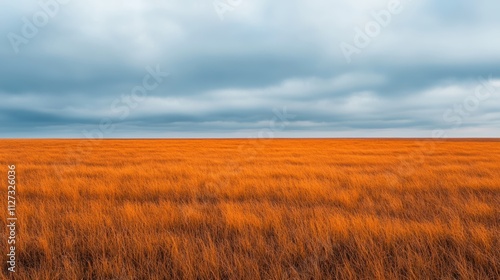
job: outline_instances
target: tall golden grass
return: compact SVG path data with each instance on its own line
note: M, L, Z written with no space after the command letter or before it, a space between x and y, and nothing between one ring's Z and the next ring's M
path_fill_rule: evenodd
M6 207L0 226L5 229L7 206L7 165L16 164L18 176L18 271L13 274L6 271L6 261L0 277L16 279L500 279L500 141L460 140L438 142L415 140L284 140L106 140L98 141L68 140L0 140L0 167ZM2 250L5 261L7 253L7 230L2 230Z

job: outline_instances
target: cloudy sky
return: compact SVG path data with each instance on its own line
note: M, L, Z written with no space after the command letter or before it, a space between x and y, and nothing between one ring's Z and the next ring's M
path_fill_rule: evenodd
M0 2L0 130L0 137L357 137L500 137L500 2L492 0L468 1L397 0L347 1L317 0L172 0L132 1L65 0L17 1L9 0Z

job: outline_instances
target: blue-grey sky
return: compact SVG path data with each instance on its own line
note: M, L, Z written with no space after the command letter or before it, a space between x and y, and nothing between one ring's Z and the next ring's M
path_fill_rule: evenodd
M500 2L491 0L467 1L398 0L348 1L314 0L191 0L145 1L49 0L33 1L22 0L0 2L0 137L182 137L500 137Z

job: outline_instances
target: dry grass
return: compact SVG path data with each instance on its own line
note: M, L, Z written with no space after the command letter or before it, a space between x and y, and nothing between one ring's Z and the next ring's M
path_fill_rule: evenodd
M4 190L8 164L17 164L18 174L18 270L13 278L18 279L346 279L500 279L500 142L467 140L436 142L408 140L110 140L91 142L76 140L1 140L0 145L0 165L5 178L1 181ZM7 251L6 234L4 229L2 235L3 253ZM5 214L0 225L5 228ZM5 269L0 276L6 279Z

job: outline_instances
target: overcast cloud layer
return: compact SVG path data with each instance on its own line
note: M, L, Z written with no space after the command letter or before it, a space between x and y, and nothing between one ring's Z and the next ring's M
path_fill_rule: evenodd
M353 1L301 0L218 0L122 1L72 0L12 1L0 2L0 137L255 137L262 134L271 137L437 137L500 137L500 2L491 0L468 1L394 0Z

